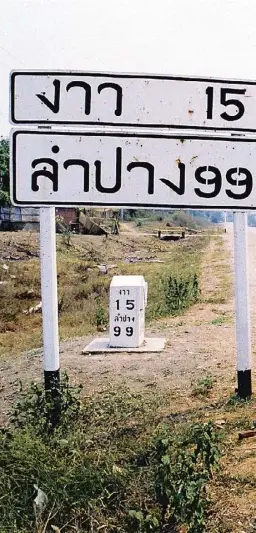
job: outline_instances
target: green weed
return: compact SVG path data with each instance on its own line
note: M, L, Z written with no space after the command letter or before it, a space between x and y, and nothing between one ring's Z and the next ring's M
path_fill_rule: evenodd
M106 310L102 305L98 305L98 306L96 309L96 323L97 327L108 324L108 315Z
M217 317L218 318L212 320L211 323L213 325L222 325L222 324L230 322L231 318L227 316L223 316L224 315Z
M195 275L190 275L186 278L182 277L178 278L171 276L164 280L165 290L165 296L166 306L169 314L177 314L183 311L187 308L193 303L197 301L199 294L199 287L197 274L193 274Z
M215 381L212 376L208 375L204 377L199 379L193 388L192 393L195 396L207 396L212 389Z
M64 372L61 376L60 384L55 384L54 393L47 391L39 384L32 384L28 390L20 393L20 396L11 414L11 421L15 428L32 428L35 434L47 439L54 428L52 422L58 420L58 425L64 430L74 424L78 417L80 406L79 396L81 391L81 386L77 387L70 387L68 375Z
M153 442L154 480L155 511L147 515L143 510L137 511L133 510L129 512L128 520L133 526L132 531L141 531L146 533L149 531L160 532L168 530L177 531L176 527L182 524L186 524L188 533L204 533L206 524L206 518L205 514L207 503L205 488L207 483L211 478L220 457L217 435L211 423L194 425L187 436L183 434L174 438L166 427L161 428Z

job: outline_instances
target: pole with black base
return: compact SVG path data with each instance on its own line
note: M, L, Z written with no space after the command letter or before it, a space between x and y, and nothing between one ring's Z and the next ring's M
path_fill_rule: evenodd
M235 276L235 291L236 313L236 333L237 355L237 372L238 386L237 391L239 397L244 399L250 397L252 393L251 368L251 343L250 320L249 282L248 281L248 249L247 226L247 213L243 212L234 212L234 254Z
M43 349L45 393L49 395L49 399L54 401L59 396L60 386L59 340L58 327L58 311L57 288L56 246L56 238L55 207L48 207L46 208L40 208L40 252L41 274L42 315L43 321ZM60 415L56 408L53 412L53 419L51 422L53 426L57 425ZM56 406L60 402L56 402Z

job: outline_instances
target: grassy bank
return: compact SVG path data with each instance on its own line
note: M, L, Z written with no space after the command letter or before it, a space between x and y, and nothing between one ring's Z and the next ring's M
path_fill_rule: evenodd
M143 274L149 284L149 304L147 310L147 322L159 317L181 313L199 297L200 267L203 252L208 241L208 237L193 237L180 243L163 243L152 237L134 235L110 238L98 237L74 236L67 240L65 236L58 236L57 243L59 319L60 339L86 335L108 326L108 299L110 282L114 274ZM0 234L0 241L5 253L0 264L0 290L1 296L0 319L0 354L17 354L24 350L38 347L42 344L41 335L41 313L36 313L32 310L40 301L39 243L37 235L19 233L15 234ZM108 265L108 272L103 274L101 265ZM12 260L5 259L11 256Z
M212 387L200 388L196 395L193 389L187 398L153 392L135 393L126 388L109 387L80 401L78 391L71 388L64 378L60 402L62 409L62 423L52 430L52 405L37 385L24 394L13 412L12 424L1 431L0 460L0 533L60 533L96 533L150 533L237 533L253 531L253 505L256 487L253 465L255 453L251 440L244 445L238 439L238 432L249 427L252 408L255 408L255 401L242 402L230 397L217 398Z
M13 425L7 430L3 430L0 452L1 477L0 484L0 533L14 532L19 533L61 531L68 532L75 531L80 533L102 531L110 533L181 531L181 527L186 526L186 532L197 533L205 531L207 502L206 489L211 480L219 458L218 434L211 422L178 422L160 416L162 399L147 395L132 394L128 389L109 389L91 397L80 404L75 392L64 383L62 393L62 424L53 430L48 418L50 407L43 400L42 394L37 387L24 397L15 414Z

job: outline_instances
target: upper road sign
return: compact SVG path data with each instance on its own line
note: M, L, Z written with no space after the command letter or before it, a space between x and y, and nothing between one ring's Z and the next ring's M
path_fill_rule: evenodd
M53 124L106 125L142 127L162 127L215 130L256 131L256 82L205 78L181 77L141 74L123 74L58 71L21 71L11 73L11 123L16 124Z
M187 208L235 210L256 209L256 139L228 137L165 134L106 133L51 131L14 131L12 135L12 202L17 205L63 205L92 205L144 207Z

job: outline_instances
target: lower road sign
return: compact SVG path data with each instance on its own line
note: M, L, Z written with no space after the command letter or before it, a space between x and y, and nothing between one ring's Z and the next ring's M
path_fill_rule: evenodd
M256 209L256 139L198 135L115 133L106 133L51 131L14 131L12 133L12 200L15 205L28 205L45 206L49 205L74 206L78 205L143 207L242 210Z

